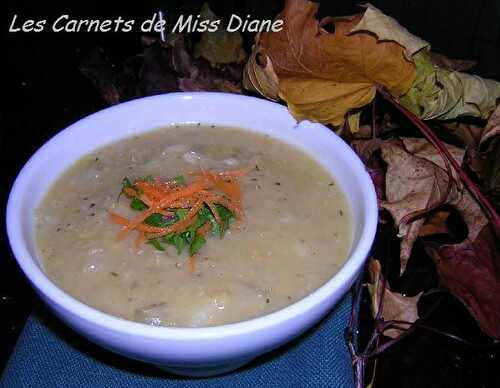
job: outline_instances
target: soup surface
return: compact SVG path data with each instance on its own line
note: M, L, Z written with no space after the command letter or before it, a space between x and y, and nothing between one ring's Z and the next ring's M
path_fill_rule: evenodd
M263 315L282 308L306 296L332 277L344 262L350 250L352 229L350 211L342 192L330 174L304 152L264 135L233 128L176 126L154 131L109 145L85 156L58 179L37 209L35 219L38 252L44 269L53 281L79 300L102 311L128 319L154 325L187 327L210 326L241 321ZM255 166L249 174L240 179L245 217L241 222L233 222L223 238L210 235L198 254L194 271L188 268L188 253L178 255L174 247L168 246L165 251L157 251L150 243L137 248L134 243L134 232L119 242L116 237L120 227L110 221L109 209L131 218L134 214L129 199L119 195L124 177L159 176L167 178L201 169L224 170Z

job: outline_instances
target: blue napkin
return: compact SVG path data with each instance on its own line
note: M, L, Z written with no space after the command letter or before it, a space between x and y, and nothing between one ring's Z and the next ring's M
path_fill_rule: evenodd
M291 343L259 358L241 369L226 375L199 379L185 378L171 375L154 367L113 354L91 343L64 326L61 322L45 309L41 308L30 316L20 336L17 344L0 380L0 387L19 388L28 387L49 388L92 387L192 387L196 388L217 387L333 387L353 387L353 374L350 355L344 341L343 333L349 319L351 306L351 294L347 293L334 310L315 327Z

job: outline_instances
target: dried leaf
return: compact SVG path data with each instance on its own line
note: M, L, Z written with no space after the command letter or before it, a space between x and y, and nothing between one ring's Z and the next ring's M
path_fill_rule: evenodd
M441 285L448 290L462 301L474 317L483 331L488 335L495 338L500 338L500 270L498 262L500 255L498 243L489 227L484 226L474 239L466 239L463 243L454 245L439 245L427 242L426 250L433 259L440 276Z
M143 58L143 62L139 74L139 82L137 86L137 93L142 96L154 95L178 90L177 78L171 70L169 66L169 61L172 55L170 51L166 50L157 43L156 43L144 49Z
M385 170L373 157L374 152L379 150L383 142L378 138L367 140L354 140L351 144L351 146L363 161L372 180L376 191L379 207L382 201L385 200Z
M465 146L470 146L474 148L478 145L482 135L484 128L477 125L459 122L447 122L442 124L446 129L447 133L451 134L453 137L455 139Z
M382 146L382 157L387 164L386 181L386 201L380 205L391 213L402 239L400 256L401 260L401 274L405 269L414 243L425 221L422 217L415 220L408 219L411 215L425 212L442 204L448 204L456 208L469 226L469 238L473 240L488 221L477 203L455 178L450 179L444 168L444 163L438 153L422 139L404 138L403 142L406 149L400 144L393 142L385 142ZM463 157L463 151L450 145L446 145L449 151L456 159L460 163Z
M200 41L196 43L194 50L195 57L202 57L208 60L213 67L223 64L236 63L240 63L244 62L247 56L242 46L243 42L242 35L238 32L228 32L226 29L219 27L215 32L206 31L201 34ZM203 3L200 13L200 22L205 20L212 21L218 20L217 16L212 12L207 3Z
M500 157L497 156L500 155L500 141L496 141L492 146L488 154L484 164L485 165L484 172L484 178L483 185L493 202L494 201L498 208L500 208Z
M488 118L496 106L496 101L500 96L500 83L496 81L482 78L478 76L455 71L450 71L434 65L427 51L422 50L413 56L417 71L417 75L413 86L400 100L405 107L424 119L439 119L444 120L453 119L464 116L478 117L484 119Z
M421 237L429 236L437 234L446 234L450 231L447 226L447 219L450 214L449 211L442 210L435 213L428 217L424 224L420 230L418 236Z
M80 67L80 71L92 82L103 99L110 105L116 104L130 98L135 95L135 85L137 82L137 78L130 67L128 61L124 61L120 66L115 66L111 62L102 48L96 48Z
M430 52L430 57L433 64L442 68L452 71L467 71L471 69L477 65L477 62L473 60L455 59L451 59L440 53L434 52Z
M254 48L250 56L243 74L243 85L246 89L255 91L260 93L265 97L272 100L278 100L279 88L279 80L273 68L272 62L266 57L260 54L257 49Z
M279 96L287 102L290 111L299 120L308 119L339 126L343 123L348 112L366 105L374 98L377 86L382 86L389 90L392 95L399 96L407 92L413 82L415 75L415 65L404 57L404 48L395 42L379 41L372 33L366 32L350 33L362 19L362 14L340 19L326 18L319 22L315 18L319 4L305 0L288 0L280 17L284 22L284 27L280 32L262 33L259 37L254 49L272 64L272 71L279 79ZM256 56L247 65L247 72L255 72ZM253 86L263 94L270 94L256 84L252 82ZM332 34L326 30L327 25L336 29ZM268 89L275 90L271 84ZM274 78L268 75L264 78Z
M366 9L361 20L350 32L367 31L374 33L380 41L393 41L398 43L405 48L405 53L408 59L411 59L414 54L424 48L430 46L429 43L418 37L412 34L404 27L399 24L396 19L386 15L374 6L368 3L363 5Z
M500 104L494 112L490 117L480 139L480 145L486 144L486 141L500 135Z
M417 304L422 294L422 292L412 297L408 297L396 292L392 292L388 283L386 281L383 297L382 310L381 317L386 321L395 320L413 323L419 318ZM381 284L383 277L381 273L381 265L378 260L370 259L368 268L371 281L368 289L371 297L371 305L374 318L378 312L378 308L380 304ZM392 328L385 331L383 334L391 338L395 338L401 335L403 330ZM410 324L399 324L404 328L408 328Z

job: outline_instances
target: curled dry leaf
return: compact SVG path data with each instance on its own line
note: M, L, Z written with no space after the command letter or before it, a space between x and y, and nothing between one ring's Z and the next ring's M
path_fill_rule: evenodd
M476 117L487 119L496 107L496 101L500 96L500 82L456 71L450 71L434 65L429 54L426 50L421 50L413 56L416 66L417 73L415 81L411 89L400 100L405 107L423 119L439 119L444 120L453 119L464 116Z
M473 240L488 221L480 207L453 175L451 179L445 170L445 166L441 157L434 148L423 139L403 138L403 144L395 142L384 142L382 146L382 157L387 164L386 181L386 201L382 202L381 206L390 212L398 229L401 239L401 274L405 269L414 243L425 221L424 215L429 211L443 204L451 205L459 211L469 228L469 238ZM458 162L461 163L464 151L450 145L445 145Z
M275 74L279 81L277 93L274 85L268 85L270 92L252 81L253 86L264 95L277 95L287 102L290 112L299 120L308 119L337 126L342 124L351 110L365 106L374 98L377 86L385 87L393 96L400 96L408 91L415 77L415 65L404 57L404 49L401 45L392 41L379 41L373 33L361 31L351 32L362 20L363 14L340 18L326 18L320 21L315 18L319 4L306 0L288 0L283 11L278 17L285 21L281 32L261 33L254 47L254 51L265 58L264 64L271 63L264 72ZM249 74L256 73L255 66L262 66L257 63L257 55L253 55L247 65L248 79L253 79ZM271 74L260 79L276 79ZM335 32L329 32L333 27Z
M124 61L118 66L111 64L101 49L97 49L93 55L79 68L94 84L104 99L111 105L137 97L175 91L219 91L235 93L241 93L241 87L242 65L234 63L226 64L218 64L215 68L204 58L197 58L186 48L188 37L184 35L170 33L165 42L159 42L157 38L147 37L143 38L143 43L147 46L141 54L132 57Z
M383 296L381 317L386 321L395 320L412 323L419 319L417 304L422 294L422 292L412 297L407 297L402 294L391 291L389 284L386 282L384 291L382 295L381 283L384 278L381 272L381 265L379 261L374 259L370 259L368 269L371 281L368 287L371 299L371 304L373 316L376 317L378 313L378 309L380 305L380 297ZM396 328L390 328L382 334L392 338L398 337L403 331ZM408 328L410 324L398 324L404 328Z
M236 63L241 63L245 61L247 56L242 46L243 40L242 35L238 32L229 32L223 28L219 28L212 32L206 31L201 34L200 41L195 44L194 51L195 57L202 57L209 61L212 66L215 67L223 64ZM200 21L214 21L218 20L217 16L212 12L207 3L203 3L200 13Z
M272 62L266 57L260 54L257 49L254 48L251 53L243 74L243 87L246 89L261 93L265 97L274 101L278 100L279 86L279 80L273 68Z
M497 156L500 155L500 141L496 141L493 145L487 156L487 158L484 164L485 165L484 172L484 180L483 184L486 191L489 195L492 200L494 201L498 208L500 208L500 157Z
M500 104L494 112L490 117L480 139L480 145L484 144L489 140L500 135Z
M477 62L473 60L457 59L451 59L440 53L434 52L430 52L430 57L433 64L442 68L453 71L467 71L473 68L477 65Z
M483 331L488 335L495 338L500 338L500 267L498 261L500 254L498 243L489 226L484 226L474 238L467 238L464 242L454 245L439 245L428 242L425 243L426 250L433 259L439 274L441 285L462 301L476 320Z
M353 33L359 31L368 31L376 35L380 41L393 41L398 43L405 48L405 53L408 59L411 60L413 55L422 49L430 46L430 44L424 40L412 34L404 27L399 24L397 20L385 14L371 4L368 3L361 6L366 9L361 20L351 31Z
M449 231L447 224L447 219L451 212L445 210L441 210L429 216L426 220L419 232L418 236L421 237L429 236L437 234L447 234Z
M443 126L447 133L451 135L455 139L460 142L464 146L469 146L473 149L475 149L479 143L484 129L483 127L473 124L464 123L460 122L444 122Z
M351 144L351 146L363 161L372 180L376 191L379 209L381 202L385 200L385 170L381 164L374 158L374 153L380 149L383 143L381 139L377 138L374 138L369 140L354 140Z

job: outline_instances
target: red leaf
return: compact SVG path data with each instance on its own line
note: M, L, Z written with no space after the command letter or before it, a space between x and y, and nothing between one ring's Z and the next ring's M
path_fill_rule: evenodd
M500 251L498 244L490 228L485 225L474 241L466 240L462 244L438 246L432 243L426 243L426 249L435 262L436 266L441 278L441 285L448 290L462 301L476 320L483 331L488 335L495 338L500 338L500 269L499 265Z

